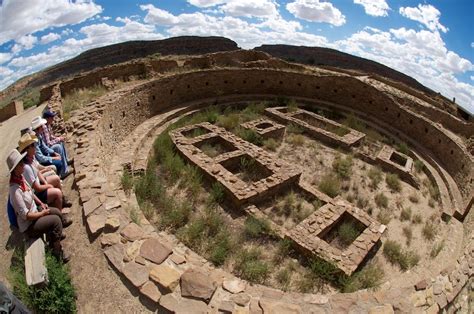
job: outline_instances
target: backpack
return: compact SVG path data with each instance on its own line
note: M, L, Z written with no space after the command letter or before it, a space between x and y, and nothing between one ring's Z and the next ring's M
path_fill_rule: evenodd
M10 201L10 198L8 198L7 205L7 210L9 222L11 226L18 228L18 226L16 214L13 206Z

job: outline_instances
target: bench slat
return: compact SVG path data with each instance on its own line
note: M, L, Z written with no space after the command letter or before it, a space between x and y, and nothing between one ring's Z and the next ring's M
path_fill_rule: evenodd
M43 240L40 238L36 239L30 240L26 242L25 261L25 267L26 281L29 286L44 283L48 281L45 256L45 246Z

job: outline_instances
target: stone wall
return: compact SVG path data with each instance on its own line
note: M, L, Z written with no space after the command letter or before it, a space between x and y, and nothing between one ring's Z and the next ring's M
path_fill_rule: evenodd
M1 108L0 109L0 122L4 121L14 116L23 112L23 102L21 101L16 100Z
M120 140L130 131L147 118L175 106L207 99L210 104L231 95L246 97L250 95L263 95L269 97L286 96L321 100L334 103L357 113L374 122L397 130L394 135L398 136L403 134L429 151L434 159L438 161L454 179L463 197L460 207L464 208L470 200L470 194L474 186L474 159L468 152L461 140L428 119L405 108L396 103L389 97L370 86L351 77L333 76L320 76L264 69L227 69L223 70L211 70L180 74L159 79L139 86L131 94L117 101L104 118L104 125L110 125L120 133L113 136L116 140ZM126 116L131 109L131 114Z

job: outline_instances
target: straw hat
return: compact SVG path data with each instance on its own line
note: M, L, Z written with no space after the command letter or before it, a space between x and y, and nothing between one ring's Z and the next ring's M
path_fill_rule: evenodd
M26 153L20 154L17 149L13 149L9 154L7 158L7 164L10 174L22 160L26 155Z
M48 122L40 116L37 116L32 120L31 125L32 129L35 130L41 126L45 125Z
M18 143L18 150L19 152L23 152L28 146L34 143L38 142L38 138L34 135L29 134L31 133L26 133L24 134L23 134Z

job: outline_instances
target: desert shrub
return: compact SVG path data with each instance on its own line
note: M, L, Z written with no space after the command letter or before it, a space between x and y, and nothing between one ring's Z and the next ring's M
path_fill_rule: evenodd
M336 266L331 263L319 258L315 257L309 262L309 268L313 276L313 280L319 280L327 281L332 283L337 284L341 274L340 270ZM322 282L319 283L322 284Z
M428 202L428 206L431 206L429 207L434 208L435 206L436 205L434 200L433 199L429 199Z
M341 224L338 230L338 237L344 246L348 246L349 245L356 239L359 234L359 233L354 224L350 223L345 223Z
M335 197L340 194L341 190L341 183L338 177L334 175L330 174L326 174L321 180L318 186L321 191L331 197Z
M427 181L430 183L427 186L427 188L431 198L436 201L439 202L440 200L440 193L439 189L437 185L431 183L431 181Z
M384 276L384 272L382 268L375 264L370 264L362 269L362 270L357 272L353 274L345 284L343 288L343 292L348 293L357 291L363 289L375 289L379 287L383 281Z
M190 165L186 165L182 180L187 188L193 200L197 197L202 185L202 175L198 168Z
M292 241L289 239L285 238L280 240L277 244L277 250L275 255L274 256L274 261L277 265L278 264L282 262L284 258L293 253Z
M186 165L183 159L173 152L172 154L167 154L164 158L161 165L167 176L167 179L172 183L174 183L178 181L181 177L185 170Z
M302 127L294 123L289 123L286 128L286 130L288 133L295 134L302 134L304 130L303 129Z
M248 120L254 120L260 115L264 114L265 109L269 106L267 102L261 102L259 103L253 103L247 106L241 113L242 115L247 116Z
M75 298L75 290L69 274L69 268L51 255L49 251L46 252L46 267L48 271L48 275L49 283L44 287L28 286L26 282L24 260L24 251L19 249L15 253L13 257L12 265L9 272L9 280L13 288L13 292L29 309L39 313L77 313Z
M349 155L344 158L342 158L339 154L334 160L332 164L333 169L340 178L345 179L349 178L351 174L351 171L353 160L352 156Z
M268 139L263 141L263 147L267 149L272 151L276 151L279 145L279 142L272 138L270 138Z
M392 191L399 192L401 191L401 183L399 178L397 174L387 174L386 177L386 183L387 185Z
M409 195L409 198L410 202L414 203L418 203L419 201L419 199L417 195L416 194L413 194Z
M430 241L434 239L438 231L436 225L432 222L427 220L424 225L423 229L422 230L422 234L425 239Z
M400 215L400 220L403 221L408 221L410 220L412 215L412 211L410 207L406 208L402 208Z
M140 225L140 219L138 210L134 207L129 207L128 210L131 221L138 225Z
M287 107L288 112L294 112L298 110L298 106L295 100L291 99L288 104Z
M441 252L444 247L445 243L443 239L442 241L438 242L439 243L434 244L430 252L430 256L431 258L435 258Z
M275 207L276 211L281 215L289 216L294 212L298 210L301 206L301 202L297 200L297 196L296 193L291 190L289 193L284 196L281 200Z
M377 206L383 208L387 208L388 206L388 199L383 193L379 193L375 195L374 200Z
M262 136L258 134L255 130L250 129L246 129L240 127L236 129L236 135L237 135L246 141L251 143L255 145L262 146L263 144L263 140Z
M169 228L175 230L186 225L189 220L190 215L192 211L191 205L187 202L178 203L171 200L169 206L164 208L160 213L160 226L163 228Z
M270 234L271 230L269 223L265 220L256 218L252 216L248 216L244 224L244 232L247 238L259 238L266 235Z
M294 146L301 146L304 144L305 140L304 136L300 134L291 134L286 138L287 142Z
M422 216L419 214L414 214L412 218L412 222L415 224L419 224L422 223Z
M369 203L368 199L365 198L359 195L357 197L357 201L356 203L357 207L362 208L363 208L367 207Z
M372 189L376 189L381 181L382 181L382 174L383 174L382 170L378 167L372 167L368 172L368 176L370 180L370 186Z
M391 219L391 215L389 210L386 209L381 209L377 215L377 219L381 224L388 225Z
M407 246L410 246L413 236L413 233L411 227L407 226L404 226L402 230L403 233L406 238L406 242Z
M133 180L133 176L130 173L130 172L125 169L124 169L122 173L121 180L121 185L123 189L126 193L129 193L131 189L132 189L134 184Z
M139 177L135 185L135 192L139 202L141 203L145 201L148 201L155 205L159 205L161 199L165 192L161 181L159 178L151 168L148 168L143 176Z
M414 166L416 173L421 173L424 169L424 163L420 160L418 159L414 161Z
M361 132L365 133L366 129L367 129L366 126L361 120L357 119L355 115L353 114L348 115L343 122L343 125Z
M221 183L216 182L212 184L210 193L209 198L209 202L212 204L217 204L222 203L222 202L224 199L224 188Z
M299 292L304 293L311 293L316 285L316 280L314 280L313 275L309 270L302 275L296 283L297 288Z
M280 96L276 98L276 102L278 105L279 106L287 106L289 104L290 100L289 98L282 96Z
M397 150L402 153L406 155L408 155L410 151L410 150L408 146L405 142L400 142L402 143L399 143L396 147Z
M285 269L281 269L276 275L275 278L278 283L283 291L287 291L291 282L291 278L292 272L287 268L283 268Z
M269 265L265 262L261 260L261 250L254 248L249 249L243 249L237 254L235 268L236 272L244 279L254 283L262 283L266 280L269 275L270 269Z
M148 201L145 201L140 204L140 208L146 219L151 220L154 218L155 210L152 204Z
M387 240L385 244L384 243L383 253L389 262L393 264L397 264L402 270L407 270L412 267L417 265L419 261L419 256L413 251L403 250L400 244L395 241L391 240Z
M209 250L209 259L213 264L217 266L222 265L231 254L234 247L234 242L230 235L228 231L220 231L211 243Z
M205 222L201 217L192 221L182 230L180 230L179 237L185 244L194 249L200 251L204 235L205 229Z
M240 118L239 114L235 113L230 113L232 114L224 115L220 115L217 119L217 125L222 127L228 130L232 130L238 127L240 123Z
M203 144L205 145L200 146L200 150L205 154L210 157L213 158L219 155L220 153L217 145Z

